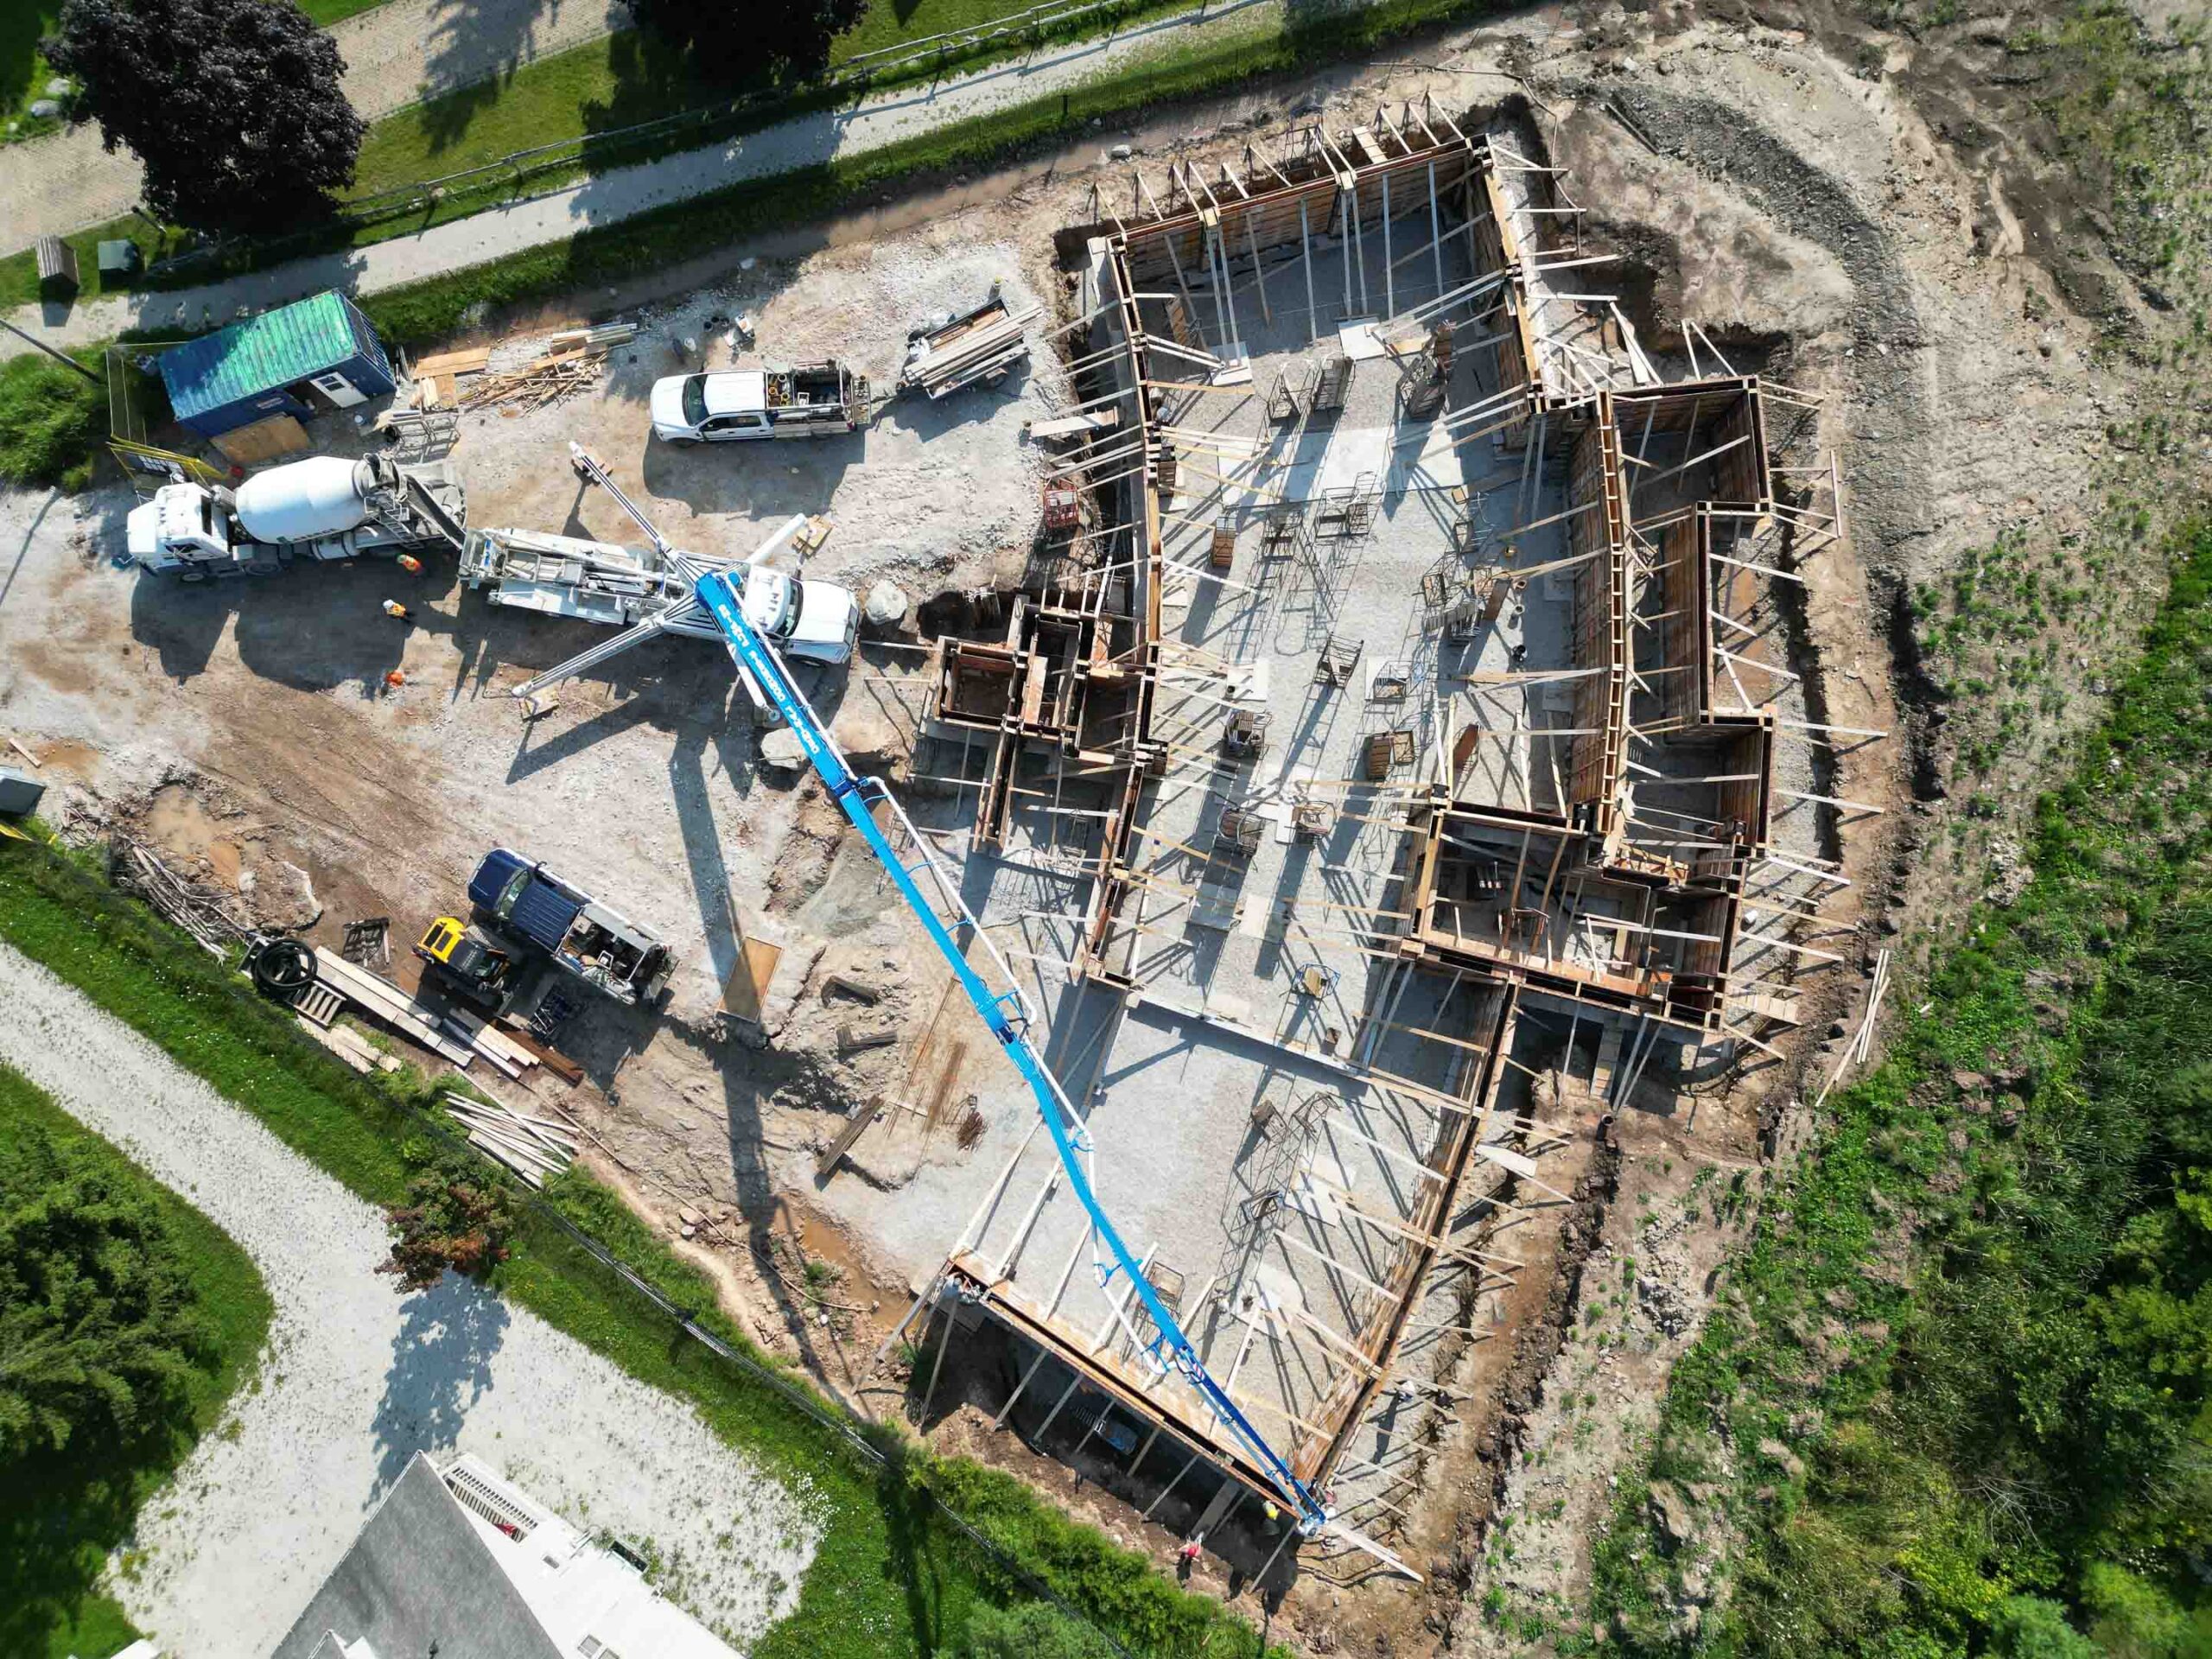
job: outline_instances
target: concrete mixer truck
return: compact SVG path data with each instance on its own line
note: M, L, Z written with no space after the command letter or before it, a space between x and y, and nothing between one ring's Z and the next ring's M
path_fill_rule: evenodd
M194 581L238 574L268 575L291 559L347 560L369 553L386 556L442 543L458 550L464 542L467 494L448 463L404 467L378 454L357 459L314 456L257 474L232 489L183 481L165 486L128 515L126 543L132 560L147 570Z

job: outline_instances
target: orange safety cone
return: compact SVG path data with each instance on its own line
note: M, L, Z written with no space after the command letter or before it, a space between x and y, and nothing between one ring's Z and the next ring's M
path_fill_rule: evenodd
M386 599L382 603L382 607L387 615L397 620L407 620L411 616L408 607L396 601Z
M411 575L421 575L425 568L421 561L411 555L402 554L397 556L397 563L400 569Z

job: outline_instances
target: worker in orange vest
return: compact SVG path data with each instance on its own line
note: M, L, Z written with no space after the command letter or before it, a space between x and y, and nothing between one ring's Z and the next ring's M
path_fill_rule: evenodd
M407 607L394 600L387 599L382 601L382 607L386 614L397 620L404 621L410 620L411 613Z
M425 568L422 562L412 555L402 554L397 556L396 562L400 569L411 575L421 575Z

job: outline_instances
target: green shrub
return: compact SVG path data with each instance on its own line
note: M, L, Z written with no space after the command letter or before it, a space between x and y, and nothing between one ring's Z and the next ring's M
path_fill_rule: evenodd
M2097 1659L2097 1645L2072 1628L2060 1603L2041 1597L2020 1595L2006 1599L1992 1620L1993 1648L2005 1659Z
M111 1554L128 1540L137 1516L253 1371L274 1307L251 1260L212 1222L67 1115L20 1074L0 1065L0 1653L25 1656L113 1653L137 1637L121 1607L100 1588Z
M104 388L41 354L26 354L0 364L0 481L24 486L59 486L73 492L89 483L92 457L105 436L106 411Z
M61 1452L79 1442L130 1441L167 1434L190 1413L189 1373L209 1362L213 1342L195 1305L192 1282L147 1183L132 1183L106 1160L60 1143L35 1121L0 1126L0 1349L10 1357L0 1373L0 1471L39 1452ZM11 1076L4 1083L11 1093L21 1086Z
M1115 1659L1115 1649L1091 1627L1071 1619L1046 1604L1037 1603L1007 1610L980 1603L970 1619L957 1651L962 1659Z
M2093 1562L2082 1574L2082 1600L2094 1618L2094 1649L2116 1659L2165 1659L2179 1654L2190 1624L2183 1611L2161 1587L2111 1562Z

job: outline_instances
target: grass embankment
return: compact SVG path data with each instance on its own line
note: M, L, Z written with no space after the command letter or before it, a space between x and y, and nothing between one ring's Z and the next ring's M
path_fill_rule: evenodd
M0 483L28 487L55 486L75 491L90 480L92 455L107 435L108 412L105 388L40 353L28 353L0 363ZM83 360L98 370L98 354L88 354Z
M1256 75L1305 72L1452 19L1495 10L1495 0L1383 0L1351 16L1293 17L1276 30L1259 29L1185 52L1170 44L1144 60L1101 74L1079 87L855 156L734 187L402 291L474 289L440 310L445 321L402 343L440 338L478 297L494 304L555 294L571 283L603 283L699 255L772 226L836 213L916 175L1001 163L1031 148L1080 136L1090 120L1125 118L1170 101L1215 93ZM243 246L218 264L163 278L161 287L188 287L319 251L363 247L470 216L512 199L514 184L503 177L474 192L460 191L412 213L278 246ZM534 174L528 188L540 192L597 172L700 146L814 109L836 108L837 95L798 96L772 111L740 117L643 143L623 141L591 145L583 162ZM27 254L0 260L0 310L35 296ZM119 221L73 236L88 273L98 238L133 234L156 250L143 224ZM391 164L426 143L393 134ZM1164 0L1143 14L1188 10L1187 0ZM572 251L574 276L564 274L563 262Z
M2034 879L2010 906L1983 906L1923 985L1901 990L1891 1053L1874 1074L1839 1095L1815 1151L1780 1178L1708 1329L1676 1372L1650 1473L1707 1515L1699 1539L1672 1548L1647 1519L1645 1491L1629 1492L1600 1560L1599 1608L1627 1653L1878 1654L1926 1659L1975 1652L2081 1659L2097 1652L2148 1659L2212 1652L2212 1599L2200 1570L2212 1541L2212 526L2198 522L2159 550L2179 565L2168 598L2104 724L2082 747L2071 781L2043 801L2027 853ZM1732 1593L1711 1601L1714 1548Z
M155 1431L129 1444L79 1442L11 1466L0 1496L0 1649L12 1655L103 1659L137 1637L119 1605L97 1587L108 1553L126 1538L137 1511L165 1482L200 1435L215 1427L226 1403L253 1370L274 1312L259 1275L243 1250L204 1216L67 1114L16 1071L0 1066L0 1172L22 1168L34 1153L124 1206L152 1211L158 1244L191 1288L196 1351L189 1356L176 1408ZM29 1195L8 1193L0 1179L0 1197L12 1203Z
M852 92L795 86L782 95L766 72L747 84L712 83L692 73L687 60L642 31L624 29L391 113L369 127L348 199L357 202L497 163L520 152L583 140L580 155L569 151L451 186L438 204L392 211L369 222L289 234L238 247L216 262L156 276L142 273L108 283L97 273L97 243L124 238L137 244L147 265L182 250L188 238L130 215L72 233L87 296L188 286L334 248L367 246L484 211L527 191L541 193L589 176L722 140L813 111L828 111L850 102ZM880 0L836 44L834 61L989 22L1026 9L1026 0L923 0L921 4ZM1120 10L870 77L868 91L885 91L1014 57L1048 40L1074 39L1196 7L1200 0L1123 0ZM35 266L27 251L0 259L0 310L36 300ZM702 118L663 134L621 137L622 130L691 112ZM741 97L774 100L709 120L705 113Z
M690 1340L547 1217L531 1212L494 1280L503 1293L646 1382L690 1400L726 1440L817 1495L825 1531L795 1613L768 1632L755 1654L815 1659L931 1654L950 1648L976 1605L1020 1603L1032 1592L949 1523L937 1501L948 1501L1052 1592L1137 1655L1249 1656L1259 1645L1250 1628L1216 1602L1184 1592L1140 1557L1048 1508L1012 1478L957 1460L937 1461L893 1427L861 1430L891 1455L881 1469L775 1388ZM429 1080L361 1079L300 1035L292 1016L251 995L245 982L66 857L36 846L0 842L0 939L37 959L154 1042L355 1192L380 1205L397 1201L411 1172L432 1155L419 1107L435 1090ZM710 1282L677 1258L607 1190L574 1174L549 1191L559 1210L734 1349L752 1353L748 1339L719 1312Z
M1491 9L1492 0L1387 0L1356 15L1306 22L1135 65L1073 89L891 145L690 200L557 243L364 299L362 303L387 341L412 345L439 340L459 329L475 308L520 304L595 284L607 285L731 245L747 237L856 207L916 176L1003 164L1027 150L1083 134L1093 118L1109 119L1214 92L1264 74L1308 72L1327 61L1355 56L1414 31Z

